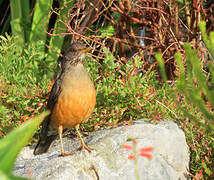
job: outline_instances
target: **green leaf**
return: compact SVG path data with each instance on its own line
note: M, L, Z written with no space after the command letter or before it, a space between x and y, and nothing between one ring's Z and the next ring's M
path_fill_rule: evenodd
M29 1L27 0L10 0L11 12L11 26L13 35L18 36L17 40L21 48L29 37L30 27L30 12Z
M25 42L28 42L29 40L31 25L30 9L30 1L28 0L21 0L21 4L22 18L22 26L24 29L24 34Z
M178 3L183 4L184 3L183 0L178 0Z
M209 176L213 173L212 172L203 161L202 164L202 165L205 170L205 171Z
M108 26L107 28L101 29L101 35L102 37L113 36L115 31L114 27L112 26Z
M20 42L24 43L24 33L23 29L21 25L22 12L21 11L21 0L10 0L11 14L11 23L12 33L15 35L19 36L19 38Z
M197 51L192 49L190 44L185 44L184 46L187 57L187 62L191 64L191 65L188 66L189 68L192 67L193 76L196 77L196 78L198 82L200 87L204 89L202 90L206 90L207 86L206 85L206 78L203 72L202 71L200 63L200 61L197 55Z
M3 180L10 180L10 179L7 174L6 174L0 170L0 179Z
M177 64L179 68L180 73L179 78L179 80L177 82L177 86L180 90L181 89L185 86L186 83L185 78L185 71L184 67L182 63L181 54L180 53L176 53L175 56L175 58L177 62Z
M41 40L46 41L46 31L48 27L48 22L49 14L52 4L52 0L38 0L35 6L35 12L34 12L32 24L30 36L30 41L34 41Z
M28 121L18 128L14 130L10 133L4 138L0 140L0 170L5 173L8 174L9 174L12 172L15 160L18 154L23 147L27 144L29 140L33 135L35 131L43 120L49 113L48 110L40 115L35 117L31 120Z
M9 14L6 19L2 27L1 34L5 34L9 29L10 25L11 15Z
M156 53L155 56L156 60L157 59L160 69L161 75L165 83L167 80L167 78L165 70L164 60L162 58L162 54L160 53Z
M213 60L214 58L214 32L212 32L211 31L210 36L209 38L206 32L206 22L203 21L199 23L199 27L204 41L206 46L210 52L212 56Z

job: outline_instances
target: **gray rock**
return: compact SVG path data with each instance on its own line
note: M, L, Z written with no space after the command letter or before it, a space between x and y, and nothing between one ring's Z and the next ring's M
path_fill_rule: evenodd
M90 134L86 139L86 144L95 149L90 153L84 150L80 151L77 150L80 145L78 138L63 138L64 147L66 152L75 152L74 156L61 157L57 156L60 154L59 140L55 141L54 145L50 148L48 153L37 156L34 156L32 147L25 147L20 154L15 165L14 172L15 175L36 179L59 180L90 180L94 179L107 180L129 180L136 179L135 172L135 167L134 160L129 160L128 155L132 154L132 150L130 151L122 148L123 143L132 144L126 140L130 138L137 140L137 150L142 147L147 147L152 146L154 149L152 153L152 159L150 160L145 157L138 156L137 167L140 175L140 179L145 180L182 180L186 178L189 162L189 155L188 148L183 131L179 129L177 125L171 121L163 121L156 125L147 123L146 124L142 119L131 126L125 126L112 129L101 130Z

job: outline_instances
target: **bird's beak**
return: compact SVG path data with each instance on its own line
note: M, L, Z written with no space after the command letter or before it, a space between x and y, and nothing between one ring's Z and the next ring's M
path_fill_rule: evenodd
M80 50L80 53L85 53L91 50L92 49L94 49L90 47L82 50Z

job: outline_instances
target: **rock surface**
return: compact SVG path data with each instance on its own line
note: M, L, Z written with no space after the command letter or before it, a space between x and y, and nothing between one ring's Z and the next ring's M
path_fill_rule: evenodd
M148 147L152 146L154 149L152 153L152 159L150 160L144 157L138 157L138 167L141 180L179 180L186 179L185 176L189 163L189 155L188 148L183 131L179 129L177 125L171 121L163 121L156 125L147 123L142 120L138 120L133 126L125 126L112 129L101 130L90 134L86 139L86 144L95 149L90 153L84 150L80 151L77 150L80 145L76 138L63 138L63 143L65 147L65 152L75 152L74 156L61 157L57 156L60 154L59 140L55 141L54 145L50 148L48 153L37 156L33 156L33 148L25 147L20 154L15 165L14 172L15 175L36 179L59 180L90 180L94 179L107 180L131 180L136 179L135 172L135 165L133 160L129 160L128 157L132 152L121 147L124 143L129 144L132 142L127 142L127 139L132 138L137 140L137 150L142 147Z

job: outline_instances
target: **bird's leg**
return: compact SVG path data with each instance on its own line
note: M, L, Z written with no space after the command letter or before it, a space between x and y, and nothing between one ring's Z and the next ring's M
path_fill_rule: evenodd
M89 152L91 152L93 149L87 146L84 141L82 137L81 136L80 132L79 131L79 124L75 126L76 131L81 141L82 147L80 148L85 149Z
M58 128L58 131L60 139L61 155L59 156L67 156L75 154L73 153L65 153L64 151L62 137L63 130L63 126L61 124Z

